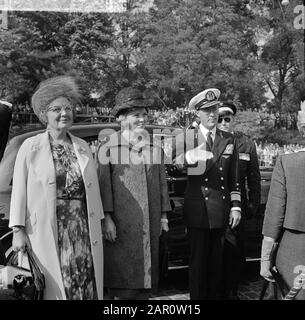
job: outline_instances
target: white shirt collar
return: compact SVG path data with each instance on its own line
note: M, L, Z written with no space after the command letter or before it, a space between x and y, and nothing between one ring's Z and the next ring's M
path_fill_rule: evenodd
M199 127L202 133L205 138L206 139L207 139L207 135L209 131L211 131L212 134L211 135L213 141L214 141L216 133L216 125L213 129L209 130L210 129L205 128L201 123Z

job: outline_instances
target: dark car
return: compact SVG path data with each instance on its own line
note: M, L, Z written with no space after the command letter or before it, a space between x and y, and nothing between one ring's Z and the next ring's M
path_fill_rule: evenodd
M169 215L169 226L170 230L168 236L168 269L180 268L188 266L188 252L186 228L183 224L182 216L183 208L183 200L187 177L185 172L178 171L169 161L166 165L167 177L172 211ZM10 140L5 151L4 156L0 164L0 238L5 251L6 256L9 260L12 252L11 244L12 238L12 232L8 227L8 221L13 172L16 156L19 149L24 140L43 131L43 129L33 129L29 131L20 132ZM259 259L261 239L261 229L265 204L269 189L272 170L272 168L267 170L261 169L262 181L261 185L262 191L262 196L259 214L246 220L246 253L248 261ZM114 123L101 123L97 124L76 124L70 129L71 133L86 140L92 146L91 150L97 158L96 152L98 141L102 141L106 136L119 129L118 125ZM171 138L182 132L181 128L170 127L166 126L148 125L146 128L149 133L161 141L165 154L170 157L171 149Z
M2 160L0 164L0 239L5 251L6 257L9 258L12 252L11 244L12 238L12 232L8 227L10 202L12 187L12 183L14 166L17 154L20 147L24 140L40 133L46 129L40 128L33 129L18 132L13 138L11 138L7 146ZM76 123L70 130L71 133L87 141L90 145L95 157L97 158L98 141L102 141L108 135L119 129L119 125L115 123L81 124ZM153 125L147 125L147 131L156 138L161 139L180 133L182 129L177 128ZM175 214L173 211L173 217Z

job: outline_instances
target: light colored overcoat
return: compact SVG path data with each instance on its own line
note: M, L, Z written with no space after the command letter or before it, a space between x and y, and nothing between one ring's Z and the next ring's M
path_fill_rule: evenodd
M58 255L58 241L56 207L56 196L57 198L55 169L51 152L48 132L39 134L24 141L17 155L14 171L13 180L13 185L10 210L10 221L9 226L21 225L24 226L31 242L34 253L45 276L46 282L46 287L44 295L44 299L52 300L59 299L65 300L66 298ZM87 208L89 229L97 289L99 299L103 299L103 249L101 225L101 220L104 216L95 164L88 146L84 140L74 136L69 133L79 163L83 178L86 191Z

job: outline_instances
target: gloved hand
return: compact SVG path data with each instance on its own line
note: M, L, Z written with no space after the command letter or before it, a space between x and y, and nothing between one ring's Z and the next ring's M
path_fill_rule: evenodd
M274 264L274 258L275 250L278 244L271 238L266 239L266 237L264 237L262 245L261 256L260 275L266 279L267 280L273 282L275 281L270 271L273 268Z
M202 144L195 148L186 152L186 159L189 165L190 164L194 164L198 162L199 161L206 161L213 158L213 153L209 151L206 150L206 143L202 143Z
M271 282L273 282L275 281L270 271L271 270L273 266L270 260L262 261L261 259L260 270L260 275L267 280Z

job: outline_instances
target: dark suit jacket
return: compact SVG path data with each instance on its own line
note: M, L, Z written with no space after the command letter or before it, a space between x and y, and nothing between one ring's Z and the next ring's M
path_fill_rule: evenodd
M296 153L279 156L273 171L270 189L267 202L263 227L263 235L277 240L280 238L283 227L289 229L302 232L305 232L305 216L304 212L305 204L305 151L301 151Z
M238 163L238 156L233 135L217 129L212 151L213 155L213 159L208 160L204 166L204 170L199 170L197 174L194 170L188 173L188 180L185 193L184 206L184 219L186 226L191 227L207 229L224 228L228 225L229 214L231 206L240 206L240 193ZM181 156L185 156L185 152L200 145L205 139L199 129L187 130L186 137L186 143L181 149L181 143L177 142L176 155L178 159L182 150L184 152ZM187 165L185 160L184 164Z
M256 214L260 204L261 187L260 186L261 179L258 160L256 149L254 142L248 138L243 134L237 131L234 135L236 140L236 144L239 157L240 189L241 187L242 214L243 215L248 212L252 214ZM248 192L247 193L246 183L248 188Z

